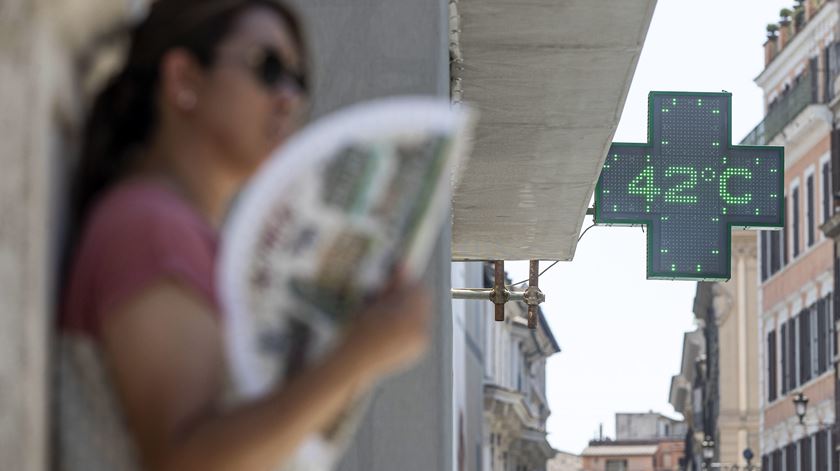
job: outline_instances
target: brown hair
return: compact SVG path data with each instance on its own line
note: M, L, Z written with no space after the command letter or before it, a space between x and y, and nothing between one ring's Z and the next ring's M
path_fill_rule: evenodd
M158 0L152 2L147 17L131 30L129 51L124 66L106 85L93 102L83 133L80 160L72 187L72 197L75 226L80 227L92 203L101 192L124 174L137 148L146 143L157 125L157 112L155 96L158 88L160 62L166 52L174 48L182 48L190 52L201 66L209 67L213 64L217 46L229 33L237 18L249 8L264 7L278 15L288 26L303 59L302 71L305 85L308 75L305 40L298 16L286 6L273 0Z

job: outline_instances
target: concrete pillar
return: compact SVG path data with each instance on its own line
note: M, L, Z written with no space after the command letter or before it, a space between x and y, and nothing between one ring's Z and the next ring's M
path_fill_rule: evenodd
M0 468L19 471L49 469L50 371L50 344L56 301L60 247L64 230L64 207L67 169L77 146L82 77L74 76L80 69L76 61L95 35L143 5L145 0L0 0L0 203Z
M359 101L396 94L419 94L449 96L448 1L382 0L296 0L296 4L305 18L309 31L315 66L314 115L318 116ZM433 337L428 356L413 370L386 380L375 392L371 407L356 438L339 469L343 471L382 471L398 469L406 471L453 470L452 326L450 290L450 235L448 229L441 237L427 275L437 294L437 313Z
M47 470L48 330L52 303L49 205L51 181L50 168L55 132L51 119L49 78L44 75L52 46L46 26L39 15L38 3L24 0L5 0L0 6L0 135L0 160L3 169L0 173L0 468L19 470Z

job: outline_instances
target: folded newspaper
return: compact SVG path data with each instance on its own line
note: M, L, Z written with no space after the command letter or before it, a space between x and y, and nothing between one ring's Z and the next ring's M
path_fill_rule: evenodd
M332 349L340 333L364 300L384 287L398 262L412 279L421 277L443 225L449 223L451 188L467 154L473 121L469 111L438 98L407 97L380 100L355 106L328 116L305 128L273 155L241 194L224 232L218 271L219 298L225 312L227 353L236 400L256 399L279 386L302 367ZM364 412L365 398L359 398L330 428L308 439L292 461L279 469L296 470L328 470L334 468Z

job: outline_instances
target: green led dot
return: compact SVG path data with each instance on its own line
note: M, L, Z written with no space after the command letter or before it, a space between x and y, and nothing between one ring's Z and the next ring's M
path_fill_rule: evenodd
M672 99L672 104L675 105L677 104L677 99L675 98Z
M722 157L723 164L726 164L727 162L727 157L725 156Z
M702 106L702 99L698 99L697 101L697 105L700 106Z
M696 267L696 271L699 272L701 271L701 265L698 264Z
M618 211L617 205L613 205L613 209L614 211Z
M675 271L676 269L676 268L675 264L672 264L671 267L671 271Z
M605 195L606 194L609 194L610 192L610 190L604 190Z
M661 253L668 253L668 250L666 249L661 249Z
M713 217L710 219L714 222L718 222L719 220L719 218L717 217Z
M646 212L649 213L650 211L650 206L646 206Z
M722 209L723 214L727 214L727 209L728 208L724 207Z
M713 254L717 254L720 252L717 250L712 250L711 253Z
M755 210L755 215L759 215L759 210L757 207Z

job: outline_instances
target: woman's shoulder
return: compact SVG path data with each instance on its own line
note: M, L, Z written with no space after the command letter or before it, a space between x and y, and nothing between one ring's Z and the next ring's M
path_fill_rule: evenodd
M145 234L151 236L162 231L171 233L166 235L176 235L185 236L194 231L204 236L211 236L213 231L197 212L179 195L164 183L155 180L137 179L121 183L107 191L91 210L87 230L88 235L103 234L112 239L126 232L135 235Z
M132 181L119 184L106 192L92 208L75 253L65 300L66 319L70 324L85 325L94 332L98 330L99 318L104 312L163 277L174 280L194 290L214 306L214 269L217 244L215 232L183 198L164 184L152 181Z

